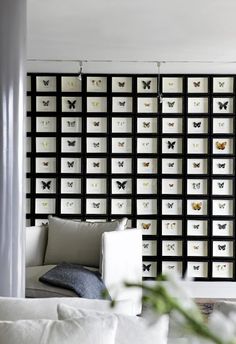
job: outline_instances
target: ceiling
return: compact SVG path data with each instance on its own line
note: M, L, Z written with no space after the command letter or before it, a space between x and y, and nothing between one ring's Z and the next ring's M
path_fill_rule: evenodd
M114 60L169 61L236 61L236 0L230 0L103 0L28 0L28 58L32 59L105 60L109 59Z

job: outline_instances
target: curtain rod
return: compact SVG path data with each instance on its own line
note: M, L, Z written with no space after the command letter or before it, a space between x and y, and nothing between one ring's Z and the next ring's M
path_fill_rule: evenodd
M109 59L105 60L99 59L75 59L77 60L71 59L36 59L30 58L26 60L29 62L65 62L80 63L78 62L87 63L137 63L158 64L158 63L165 64L165 63L172 64L176 64L180 63L185 64L191 63L202 64L236 64L236 61L190 61L184 60L186 61L175 60L177 61L171 60L165 60L161 61L155 60L115 60Z

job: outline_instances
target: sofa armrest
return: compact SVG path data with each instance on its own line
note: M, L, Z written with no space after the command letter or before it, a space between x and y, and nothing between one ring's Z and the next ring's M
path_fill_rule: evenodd
M125 288L123 284L125 282L141 283L142 279L142 235L140 230L134 229L127 229L129 230L119 231L105 232L102 237L101 268L102 277L111 297L118 300L127 299L132 300L134 304L134 314L141 314L141 300L142 294L141 289L135 288Z
M45 250L46 250L48 232L47 227L43 226L37 226L33 227L27 227L26 230L26 267L39 266L43 265L44 261Z

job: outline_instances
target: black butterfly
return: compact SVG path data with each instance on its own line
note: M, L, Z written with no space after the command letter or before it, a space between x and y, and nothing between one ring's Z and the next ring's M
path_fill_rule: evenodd
M150 122L143 122L143 127L145 128L149 128L150 126Z
M175 101L171 102L168 101L168 107L173 108L175 103Z
M149 248L149 243L145 243L144 245L143 243L143 248L145 249Z
M94 126L99 126L100 122L99 121L97 122L95 121L93 122Z
M44 106L49 106L49 102L51 101L47 100L49 101L43 101L45 100L42 101Z
M194 127L197 128L197 127L200 128L201 126L201 122L193 122Z
M67 100L69 107L69 109L75 109L76 100L73 101Z
M125 82L118 82L118 86L122 88L125 86Z
M168 269L173 270L175 267L175 265L168 265Z
M225 82L219 82L219 87L224 87Z
M199 270L200 266L199 265L197 266L193 266L193 270Z
M193 163L193 167L195 168L199 168L200 166L200 162L198 163Z
M143 270L144 272L147 271L149 272L151 267L151 264L145 265L144 263L143 266Z
M68 146L75 146L76 141L75 140L73 141L67 140Z
M76 121L67 121L68 128L69 127L75 127Z
M51 185L51 181L46 182L42 181L41 181L43 189L43 190L47 189L50 190Z
M124 107L126 102L124 100L123 102L119 101L119 105L123 107Z
M168 149L174 149L174 147L176 143L176 141L170 142L172 141L168 141Z
M48 166L49 164L49 162L48 161L44 161L43 164L43 166Z
M199 225L200 227L199 223L198 225L194 224L193 227L195 229L199 229Z
M226 203L225 203L220 204L219 202L219 207L220 209L224 209L226 205Z
M145 88L150 89L151 85L151 80L147 81L142 80L143 85L143 89L147 89Z
M219 163L217 166L220 168L225 168L226 163L225 165L225 163L221 164Z
M95 163L94 161L93 163L93 167L99 167L100 166L100 162Z
M118 167L124 167L124 161L118 161Z
M71 161L67 161L67 164L69 168L73 168L74 166L74 161L69 162Z
M97 203L93 202L93 207L95 208L99 208L100 207L100 203Z
M167 204L168 208L173 208L174 202L170 203L168 202Z
M48 86L49 84L49 80L43 80L43 82L44 86Z
M167 244L167 249L168 251L173 250L175 250L175 244Z
M225 229L227 225L227 223L223 224L218 224L218 228L221 229Z
M225 250L226 248L226 244L222 245L218 245L218 249L221 250Z
M93 144L94 148L98 148L100 145L100 143L98 142L96 143L95 141Z
M174 163L168 163L168 167L174 167Z
M73 182L67 182L67 186L69 187L73 187Z
M118 181L116 181L117 185L118 185L118 189L123 189L124 191L127 183L127 181L122 182Z
M200 87L200 81L196 82L193 82L195 88L196 87Z
M200 184L201 186L200 182L198 183L192 183L193 189L196 189L194 190L200 189Z
M170 122L169 121L168 126L174 127L174 122Z
M224 182L220 183L219 181L218 184L219 188L224 188Z
M224 109L227 110L227 107L229 102L227 101L224 103L223 103L219 101L218 103L219 107L220 110Z

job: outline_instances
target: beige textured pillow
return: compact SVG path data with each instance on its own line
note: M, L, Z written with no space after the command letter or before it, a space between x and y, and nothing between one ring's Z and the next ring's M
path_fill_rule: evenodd
M13 322L0 322L0 343L5 344L81 344L79 343L88 344L114 344L117 325L117 319L111 316L110 318L104 319L90 316L84 318L59 321L49 320L21 320Z
M49 216L48 233L48 241L44 264L48 265L53 264L58 264L62 262L75 263L87 266L99 267L101 244L101 238L103 233L109 231L124 230L127 223L127 218L111 222L80 222Z

